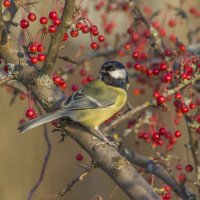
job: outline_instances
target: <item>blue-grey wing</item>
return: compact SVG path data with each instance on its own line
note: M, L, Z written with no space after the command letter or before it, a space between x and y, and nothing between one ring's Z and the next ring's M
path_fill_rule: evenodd
M117 94L116 92L110 91L108 90L104 91L104 89L98 89L98 91L93 91L92 94L90 90L88 93L87 87L86 89L82 89L73 94L71 97L69 97L65 103L64 108L65 106L67 110L78 110L87 109L104 108L112 105L116 102Z

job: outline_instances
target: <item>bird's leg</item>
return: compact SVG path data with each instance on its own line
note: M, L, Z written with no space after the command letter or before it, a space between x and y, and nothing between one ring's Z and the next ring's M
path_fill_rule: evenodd
M101 142L95 145L96 146L103 144L105 144L105 143L110 145L116 148L118 148L118 147L115 143L110 141L102 132L97 129L95 129L95 133L96 131L101 137L104 142Z

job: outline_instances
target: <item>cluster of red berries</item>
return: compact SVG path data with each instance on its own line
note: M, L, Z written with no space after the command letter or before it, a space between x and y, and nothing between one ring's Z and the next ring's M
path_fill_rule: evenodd
M25 19L25 18L20 21L20 27L23 29L27 29L29 27L30 23L28 22L34 22L36 19L36 14L32 12L30 12L27 17L28 19L29 20Z
M44 62L46 58L46 55L42 52L44 51L44 47L41 43L37 42L34 42L30 44L28 48L30 53L30 54L34 54L34 56L30 56L30 60L32 64L36 64L39 60L39 62Z
M64 89L67 87L67 84L63 78L58 75L54 74L52 78L55 84L61 88Z
M82 68L80 71L80 76L82 77L81 81L82 85L86 85L95 79L93 77L91 74L87 75L87 73L85 69L86 68Z
M86 23L78 22L76 25L76 29L72 29L70 33L71 36L73 37L77 37L79 35L79 31L80 31L84 34L87 34L88 33L92 35L93 36L98 36L98 40L99 42L103 42L105 39L106 38L102 35L99 35L99 33L98 29L96 25L92 25L89 27ZM93 49L97 49L99 46L99 44L98 43L93 41L91 44L91 48Z
M185 164L184 170L185 168L185 171L189 173L193 171L193 166L191 164L187 164L186 166ZM177 170L180 171L183 169L183 166L181 164L177 164L176 167Z
M164 140L165 138L168 142L167 146L167 150L171 150L173 149L173 145L175 144L177 140L176 138L182 137L181 136L181 132L177 130L173 134L168 131L167 130L166 128L162 127L156 132L155 130L153 133L145 132L140 131L138 134L138 138L145 140L148 143L152 143L153 146L161 146L165 144L165 140Z
M159 30L163 30L161 32L164 30L160 28L160 22L158 21L153 21L152 24L153 27L159 31ZM168 25L173 28L173 26L174 28L177 24L176 20L172 19L171 18L168 22Z

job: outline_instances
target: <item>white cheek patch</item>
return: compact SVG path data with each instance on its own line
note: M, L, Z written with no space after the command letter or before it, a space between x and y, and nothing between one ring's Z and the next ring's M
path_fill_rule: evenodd
M126 77L126 71L123 69L117 69L117 70L109 72L110 76L114 78L115 79L125 79Z

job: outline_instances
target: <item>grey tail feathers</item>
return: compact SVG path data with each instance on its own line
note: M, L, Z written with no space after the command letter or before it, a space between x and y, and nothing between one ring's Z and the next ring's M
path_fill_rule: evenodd
M50 113L37 118L26 122L21 124L18 126L18 130L22 133L26 132L26 131L36 127L44 124L49 122L60 118L64 116L64 113L62 112L56 112L54 113Z

